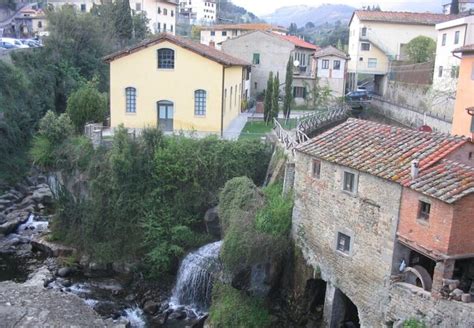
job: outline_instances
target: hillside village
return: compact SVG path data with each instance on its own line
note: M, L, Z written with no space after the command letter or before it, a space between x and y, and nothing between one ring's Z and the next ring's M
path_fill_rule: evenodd
M84 326L105 327L474 327L474 16L474 0L446 0L439 12L386 11L377 6L354 9L347 21L335 23L334 31L347 30L346 38L326 40L324 46L307 37L308 31L331 31L332 23L307 22L305 29L268 23L229 1L201 0L117 1L106 3L90 0L49 1L45 3L16 3L0 13L0 284L0 327Z

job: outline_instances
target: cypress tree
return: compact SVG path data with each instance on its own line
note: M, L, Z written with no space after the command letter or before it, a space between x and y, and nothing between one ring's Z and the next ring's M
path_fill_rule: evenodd
M272 104L273 84L273 72L270 72L269 77L267 83L267 87L265 92L264 111L264 119L266 123L270 122L272 110Z
M272 106L271 118L273 118L278 119L279 109L279 88L280 82L279 78L279 74L278 72L274 79L273 86L273 90L272 99L273 97Z
M292 88L293 76L293 58L294 57L290 56L287 66L286 72L285 83L285 96L284 100L283 111L285 118L289 118L290 113L291 111L291 107L293 100Z
M115 26L118 38L120 39L122 44L124 44L124 41L132 39L133 27L133 23L130 6L129 0L117 0L115 4Z
M450 7L450 14L456 15L459 14L459 0L452 0Z

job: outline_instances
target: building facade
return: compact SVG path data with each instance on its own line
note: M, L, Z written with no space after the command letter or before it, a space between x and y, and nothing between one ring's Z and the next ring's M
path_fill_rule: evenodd
M149 20L149 27L152 33L156 34L159 33L168 33L175 34L176 29L177 11L177 0L132 0L130 3L132 9L136 12L143 12Z
M253 23L251 24L241 24L219 25L205 26L201 28L200 37L201 43L210 46L216 47L217 49L221 49L222 42L239 36L246 33L253 31L261 31L272 32L281 35L286 35L287 31L285 28L268 24L260 23Z
M368 121L349 119L344 123L319 135L296 148L295 163L295 200L292 233L306 260L326 285L324 308L324 324L328 327L387 327L411 318L423 319L427 326L469 326L474 324L473 312L474 304L448 300L437 292L445 287L442 279L458 279L461 294L470 294L473 279L474 257L470 236L473 232L472 211L474 192L474 162L469 156L474 150L474 144L465 138L392 127ZM444 256L432 259L435 252L441 252ZM450 260L458 261L449 272ZM449 315L444 315L444 309L451 309ZM427 221L419 222L421 215Z
M207 25L215 22L217 18L217 0L179 0L179 14L188 21L191 25L198 24Z
M347 71L347 63L350 57L346 53L332 46L317 50L314 56L316 60L316 75L319 85L329 87L334 97L343 97L345 94L346 79Z
M158 127L166 132L191 131L202 134L222 134L231 121L239 115L241 110L242 89L247 63L214 49L186 39L168 34L161 34L156 38L126 50L110 55L105 60L110 63L110 93L111 127L115 128L122 124L127 128L140 129L147 127Z
M444 90L448 89L453 91L455 93L459 71L460 59L451 53L457 48L474 43L474 16L467 16L442 23L436 25L436 29L438 32L436 53L434 74L433 77L433 84L434 88Z
M349 75L350 89L353 90L357 88L358 76L360 74L370 75L374 77L375 86L374 91L379 94L383 94L391 61L396 60L403 60L407 58L405 48L406 44L416 37L422 35L436 40L438 34L434 25L455 18L450 15L425 13L393 12L356 10L353 15L350 21L349 50L350 59L348 67Z
M222 51L252 63L252 70L250 88L250 97L254 99L261 95L266 88L267 83L270 72L280 77L280 81L284 82L288 60L292 57L294 62L293 73L293 92L297 103L302 103L308 94L308 90L315 79L315 65L313 56L318 47L293 36L282 35L264 31L253 31L225 41L222 44Z
M452 134L457 135L462 135L470 137L474 140L474 99L473 95L474 85L474 44L469 44L454 50L453 54L461 58L457 88L456 99L453 119Z

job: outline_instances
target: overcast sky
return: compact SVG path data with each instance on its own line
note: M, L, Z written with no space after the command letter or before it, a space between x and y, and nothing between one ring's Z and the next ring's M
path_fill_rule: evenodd
M280 7L297 5L301 4L313 6L317 6L324 3L339 4L345 4L360 8L364 5L368 5L379 4L383 10L417 11L441 11L441 3L450 2L450 0L416 0L412 1L404 0L364 0L360 1L356 0L233 0L234 4L241 6L250 11L258 15L263 15L271 13Z

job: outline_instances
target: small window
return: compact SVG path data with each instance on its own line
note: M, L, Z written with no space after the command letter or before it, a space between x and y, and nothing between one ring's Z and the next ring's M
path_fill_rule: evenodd
M343 181L343 190L346 191L353 193L355 193L356 189L356 177L354 173L348 172L344 172Z
M157 24L157 31L160 32L161 32L161 24L159 21Z
M458 78L459 76L459 66L452 66L451 69L451 78Z
M295 98L301 98L305 99L306 97L306 88L304 87L294 87L293 92L294 99Z
M38 28L42 28L43 24L42 26L42 21L38 21Z
M198 116L205 116L206 114L206 96L207 94L205 90L196 90L195 93L195 115Z
M167 15L168 13L168 12L167 8L164 8L163 11L163 15Z
M161 7L158 6L157 13L160 14L161 14Z
M341 65L341 61L339 60L334 60L333 63L333 69L336 70L340 70Z
M174 32L174 26L171 24L170 28L170 32Z
M222 31L222 36L227 36L227 31Z
M375 58L369 58L368 61L368 68L376 68L377 66L377 59Z
M211 36L215 36L215 31L211 31L210 34Z
M167 30L167 25L165 22L163 25L163 31L166 32Z
M321 161L316 159L313 159L312 164L312 174L313 178L315 178L319 179L320 177L321 165Z
M337 250L342 252L348 254L350 250L350 244L351 238L347 235L340 232L338 232L337 239Z
M442 77L443 75L443 66L439 66L438 71L438 77Z
M359 60L361 62L363 62L364 58L363 60L363 57L360 57Z
M259 65L260 63L260 54L258 53L254 53L253 55L253 59L252 63L255 65Z
M136 113L136 89L132 87L128 87L125 89L126 101L126 112L129 113Z
M166 48L162 48L164 49L158 49L158 68L161 69L174 69L175 65L174 50Z
M136 9L135 7L136 11L141 11L141 3L136 3L135 5Z
M86 12L87 6L86 8L86 4L81 4L80 8L81 12Z
M367 29L368 28L364 27L362 29L362 36L366 36L367 34Z
M171 10L171 17L174 17L174 10Z
M447 35L445 32L442 36L442 46L445 46L446 45Z
M362 44L361 42L361 50L364 51L370 51L370 43L363 42Z
M258 88L258 84L256 81L254 84L254 88L257 89Z
M428 220L429 218L431 208L431 204L428 203L423 201L420 201L419 204L419 213L418 218L424 220Z
M329 60L325 60L327 59L323 60L322 61L322 69L329 69Z
M455 33L454 42L455 45L459 44L460 35L460 31L456 31Z

